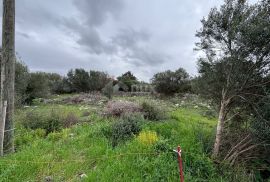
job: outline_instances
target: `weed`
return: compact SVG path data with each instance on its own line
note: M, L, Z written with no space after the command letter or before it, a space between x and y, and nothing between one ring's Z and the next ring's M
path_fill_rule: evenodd
M158 140L158 137L156 132L154 131L143 131L141 132L140 132L137 138L137 139L139 142L140 143L144 145L151 145L155 144Z

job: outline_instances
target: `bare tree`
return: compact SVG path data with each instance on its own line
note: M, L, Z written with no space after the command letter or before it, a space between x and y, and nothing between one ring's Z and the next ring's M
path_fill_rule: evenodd
M15 0L3 0L3 16L2 39L2 48L1 71L1 105L1 115L3 115L3 103L7 100L7 107L5 128L4 145L4 149L6 153L13 152L14 150L14 140L13 142L14 134L13 118L14 108L14 96L15 88L14 90L15 70ZM3 122L3 117L1 117L1 122Z

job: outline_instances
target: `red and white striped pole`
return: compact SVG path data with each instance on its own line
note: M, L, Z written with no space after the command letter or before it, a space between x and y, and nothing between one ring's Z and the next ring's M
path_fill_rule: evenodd
M180 182L184 182L183 166L182 162L181 153L181 149L179 145L177 148L177 152L178 158L179 168Z

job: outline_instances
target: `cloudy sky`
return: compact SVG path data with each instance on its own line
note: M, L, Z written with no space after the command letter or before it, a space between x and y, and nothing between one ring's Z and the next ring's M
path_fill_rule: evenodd
M224 0L16 0L16 50L22 59L29 67L31 71L40 71L57 72L63 75L71 68L81 68L104 71L114 76L118 76L129 70L131 71L141 80L149 81L153 74L157 72L169 69L174 70L180 67L184 68L192 75L196 75L196 61L199 54L193 51L194 45L196 41L195 32L201 28L200 20L209 13L210 8L221 5Z

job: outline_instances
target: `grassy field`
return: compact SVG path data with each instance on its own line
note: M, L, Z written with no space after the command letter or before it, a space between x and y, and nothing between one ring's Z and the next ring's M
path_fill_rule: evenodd
M168 117L160 121L151 121L147 120L143 121L141 133L114 147L104 131L114 123L118 122L118 118L103 117L98 109L92 105L78 104L37 104L34 106L23 108L16 111L16 153L4 157L0 159L0 181L52 181L154 181L179 181L177 158L173 151L180 143L183 153L184 171L186 181L233 181L236 177L238 181L247 181L248 179L241 171L232 175L232 171L216 166L210 158L210 154L213 143L213 138L215 130L216 119L203 116L201 108L192 106L179 106L175 107L175 102L159 100L159 103L168 109ZM71 113L79 120L79 123L71 127L48 133L41 129L32 130L23 127L23 123L29 117L29 113L38 113L40 120L53 112L57 113L61 112L63 119ZM135 102L139 102L149 98L139 97L133 97L129 98L114 98L117 100L129 100ZM99 108L103 108L102 103ZM86 111L90 113L85 114Z

